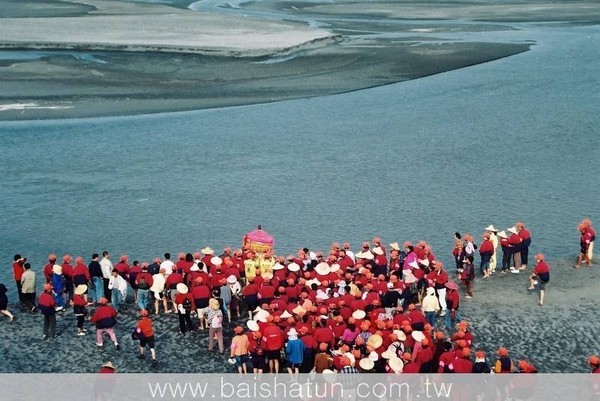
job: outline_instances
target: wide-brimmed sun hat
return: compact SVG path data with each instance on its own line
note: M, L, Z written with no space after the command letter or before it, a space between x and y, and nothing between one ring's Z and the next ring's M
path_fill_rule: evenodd
M287 265L287 269L292 272L296 272L300 270L300 266L297 263L293 262Z
M398 242L395 242L390 244L390 248L394 250L399 251L401 250Z
M223 261L222 260L220 257L216 256L213 256L210 261L212 265L217 266L221 265Z
M487 231L494 232L495 232L499 231L492 225L490 225L484 229Z
M61 275L63 270L61 265L54 264L52 270L54 274L56 274Z
M378 246L373 249L373 254L381 256L382 255L384 255L383 249L382 248Z
M209 307L214 310L218 310L220 309L220 305L218 300L214 298L210 298L212 299L209 299Z
M201 250L201 252L205 255L212 255L214 252L214 250L209 247L206 247Z
M256 332L260 330L259 326L257 322L253 320L249 320L246 324L249 330L253 332Z
M105 363L100 367L103 368L109 368L115 370L116 370L116 367L111 363L113 362L109 361Z
M374 365L374 361L368 358L362 358L359 362L359 364L360 368L366 371L373 369Z
M367 341L367 345L372 347L374 349L380 348L383 343L383 338L378 334L374 334L370 336Z
M517 231L516 227L513 226L513 227L508 228L507 232L508 231L513 234L518 235L518 231Z
M330 273L330 268L328 264L324 262L320 263L315 267L315 272L319 275L326 275Z
M80 284L82 285L79 285L75 288L74 293L76 295L81 295L85 294L88 289L88 286L84 284Z
M402 360L398 357L394 357L389 359L388 364L391 369L396 373L402 373L404 364Z
M423 332L416 330L411 333L412 338L416 341L419 342L426 338Z
M498 237L506 239L507 237L508 239L508 237L505 231L503 230L497 233L497 235Z
M365 311L361 310L357 310L352 313L352 317L357 320L359 320L364 319L366 315Z
M235 284L237 281L237 279L235 275L229 275L227 278L227 283L230 284Z
M183 294L187 294L188 292L188 286L183 283L179 283L176 285L176 289L178 293Z

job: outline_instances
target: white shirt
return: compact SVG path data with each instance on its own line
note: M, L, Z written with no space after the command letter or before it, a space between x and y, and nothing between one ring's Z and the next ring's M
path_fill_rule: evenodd
M111 275L110 282L109 280L108 288L112 290L118 290L123 296L123 298L125 298L127 294L127 282L121 276L117 274L117 276L115 277Z
M160 268L163 269L165 269L165 274L168 275L172 274L173 270L173 266L175 266L175 264L170 260L165 260L160 264Z
M113 264L108 258L104 258L99 262L101 267L102 273L104 279L110 279L113 268Z

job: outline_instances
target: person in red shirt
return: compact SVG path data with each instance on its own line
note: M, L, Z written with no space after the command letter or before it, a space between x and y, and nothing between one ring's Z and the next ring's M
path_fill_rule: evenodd
M268 316L268 323L262 332L265 340L265 354L268 361L270 372L276 374L279 372L279 366L281 354L281 350L284 344L284 335L282 331L278 326L274 324L272 316Z
M193 325L191 319L191 311L195 309L193 296L189 293L189 289L186 285L182 283L178 283L176 286L176 293L175 297L174 302L176 306L179 320L180 334L183 335L188 331L193 332L194 330Z
M450 372L459 374L472 373L473 368L473 364L470 359L470 355L471 351L467 346L461 350L460 357L458 354L454 359L449 366Z
M445 316L447 308L446 301L446 289L445 285L448 281L448 276L447 272L443 268L443 264L436 260L433 264L434 270L428 274L428 279L433 281L436 292L440 305L441 309L440 316Z
M537 263L534 269L533 273L530 277L530 285L528 289L532 291L535 287L535 283L537 280L539 287L539 305L543 306L545 291L545 285L549 282L550 276L550 267L545 263L544 259L544 255L540 253L541 254L537 254L535 258Z
M516 227L512 227L507 230L512 235L508 239L508 243L511 247L512 252L513 264L514 269L521 269L521 244L523 240L518 234Z
M55 338L56 336L56 312L55 308L56 306L56 302L53 295L53 286L48 283L43 286L43 291L40 295L38 301L38 308L44 316L43 337L44 341L50 337Z
M19 253L18 255L14 255L14 262L12 266L13 268L13 276L17 286L19 301L21 304L25 304L25 299L23 295L22 288L21 278L24 272L24 265L27 259L22 257Z
M526 269L528 262L528 255L529 247L531 243L531 235L530 231L526 229L523 222L516 222L516 226L518 234L522 241L520 247L521 259L521 263L522 269Z
M585 219L579 226L578 229L581 233L580 242L580 251L578 257L577 263L572 267L580 268L583 261L585 260L587 267L592 266L593 246L595 239L595 230L591 226L591 222L589 219Z
M488 278L490 274L490 260L494 253L494 248L493 243L490 239L490 232L486 231L483 235L483 242L480 244L479 251L481 259L480 264L480 272L483 278Z
M69 255L64 255L63 257L62 272L65 279L65 291L67 294L69 300L73 298L74 293L73 292L74 288L73 281L73 266L69 263L72 261L72 257Z
M99 348L103 346L103 333L106 332L114 343L116 349L120 351L120 347L114 329L116 322L117 311L113 307L108 305L108 300L104 297L100 299L100 305L90 319L91 322L96 324L97 332L96 336L97 340L96 344Z
M154 328L153 327L152 320L150 319L148 311L143 308L140 312L140 317L137 324L135 331L135 336L139 341L139 354L138 358L141 360L145 360L144 354L145 348L147 345L150 349L152 361L152 366L156 368L157 364L155 346Z
M56 264L57 256L54 254L49 254L48 259L49 263L46 264L43 269L44 276L46 280L47 283L51 283L52 279L53 270L53 266Z
M592 369L592 372L590 373L596 374L600 374L600 357L596 355L589 356L588 363Z
M84 262L84 259L81 257L76 257L75 260L76 264L73 268L72 273L72 282L75 288L81 285L86 285L86 291L82 295L83 299L87 302L88 298L87 291L87 284L91 281L91 277L89 272L88 267ZM64 273L64 266L63 271Z
M87 331L83 326L86 317L88 313L86 308L87 304L87 301L85 297L85 293L87 292L88 288L86 284L82 284L77 286L74 290L74 295L71 304L73 307L73 312L77 319L77 335L80 336L86 335Z

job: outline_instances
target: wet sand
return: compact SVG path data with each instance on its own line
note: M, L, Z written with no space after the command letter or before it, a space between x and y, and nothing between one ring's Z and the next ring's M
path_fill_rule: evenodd
M450 23L399 24L396 5L387 3L369 3L369 10L378 10L373 20L355 20L357 3L323 5L304 7L303 3L275 3L277 11L305 14L328 22L326 28L317 29L299 21L270 21L141 3L87 1L85 4L35 0L11 4L11 14L1 20L0 48L16 50L30 49L40 57L20 60L18 56L4 56L0 61L0 120L16 120L108 116L198 109L260 103L346 92L408 80L502 58L529 50L532 42L508 43L456 40L451 37L457 33L513 30L508 24L480 25L456 21ZM263 5L249 4L249 11L255 11ZM384 12L393 18L386 21Z
M494 274L489 280L476 279L474 299L465 299L461 288L461 315L471 322L475 340L474 349L484 349L491 361L495 363L495 351L501 346L507 347L514 362L526 357L543 373L583 373L588 371L587 356L599 352L597 339L600 316L592 311L596 302L598 267L574 269L569 261L551 261L551 282L547 285L546 300L544 307L537 306L537 292L527 290L530 268L519 274ZM39 314L18 313L12 305L18 319L12 324L3 316L0 321L0 351L5 361L0 366L0 372L39 373L52 372L75 373L93 373L105 360L111 360L121 372L166 372L175 373L212 372L233 372L233 368L218 353L207 353L207 333L178 335L178 316L162 314L154 318L159 366L155 369L150 368L149 355L145 362L137 360L137 344L131 340L130 335L135 325L137 310L131 302L126 310L119 314L117 332L122 349L118 352L106 337L103 350L95 346L95 330L89 322L85 322L91 333L80 337L76 335L76 321L70 309L57 318L58 337L54 340L42 341L43 317ZM232 335L231 327L225 327L226 346ZM438 324L441 328L442 321L439 317Z

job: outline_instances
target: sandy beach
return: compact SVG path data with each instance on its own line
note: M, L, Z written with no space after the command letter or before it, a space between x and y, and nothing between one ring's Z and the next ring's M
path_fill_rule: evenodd
M490 279L476 279L473 299L465 299L461 288L461 315L471 323L475 339L473 349L484 349L491 361L495 363L495 351L501 346L507 347L513 360L528 359L543 373L584 373L588 371L587 356L598 352L597 329L600 325L600 316L589 311L595 306L597 288L598 266L577 270L572 268L572 260L551 261L551 281L546 290L546 301L543 307L537 306L537 292L527 290L530 268L518 274L495 273ZM130 301L127 309L119 314L116 332L122 348L117 352L108 340L101 350L95 344L95 328L87 321L86 326L90 331L87 336L76 336L76 320L71 309L56 317L58 338L42 342L43 317L39 313L34 315L18 311L18 306L11 306L18 319L11 323L4 317L0 320L0 349L5 361L0 367L0 372L37 373L61 372L66 373L94 373L105 360L111 360L122 373L154 372L183 373L201 372L206 373L235 372L223 356L207 352L207 332L179 336L177 315L162 315L153 317L156 332L159 366L155 369L151 368L149 356L145 362L137 360L137 342L133 342L130 336L137 318L137 309ZM232 335L232 325L225 325L226 346ZM443 328L442 318L438 318L438 327Z

